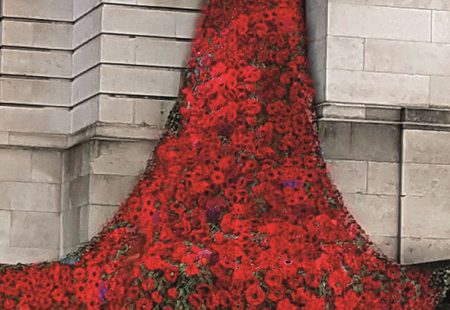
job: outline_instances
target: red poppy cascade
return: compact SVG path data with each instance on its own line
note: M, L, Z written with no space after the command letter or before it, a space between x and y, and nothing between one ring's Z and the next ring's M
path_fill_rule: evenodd
M177 130L168 131L161 139L144 174L116 215L91 242L80 251L57 262L0 267L0 309L9 309L331 309L432 309L440 292L430 286L431 271L401 268L374 250L363 231L346 209L339 193L328 177L313 120L312 101L314 93L305 55L305 28L301 0L209 0L203 7L185 80L177 105L178 119Z

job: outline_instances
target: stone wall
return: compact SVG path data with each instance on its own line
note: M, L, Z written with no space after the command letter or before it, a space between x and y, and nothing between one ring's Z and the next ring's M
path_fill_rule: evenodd
M450 38L448 29L450 25L450 2L443 0L428 1L390 0L307 0L308 20L311 44L309 54L312 61L312 70L318 90L317 103L322 142L325 156L331 163L330 170L352 212L370 235L372 240L388 255L406 264L450 258L450 194L448 190L450 182L450 91Z
M119 0L2 0L1 4L0 93L0 191L2 198L0 205L0 261L9 263L34 261L58 258L93 236L126 198L136 181L136 177L142 173L157 141L163 132L163 126L178 93L181 73L190 50L190 44L201 1Z
M13 263L57 258L90 238L126 198L161 135L163 125L177 95L181 72L190 49L190 42L202 0L2 0L1 4L0 93L0 192L3 198L0 204L0 261ZM306 0L307 16L310 39L309 53L318 92L316 99L321 137L325 156L330 163L330 172L341 190L350 209L379 247L390 257L409 263L450 258L450 212L448 186L450 179L450 93L446 83L450 80L449 46L450 4L445 0Z

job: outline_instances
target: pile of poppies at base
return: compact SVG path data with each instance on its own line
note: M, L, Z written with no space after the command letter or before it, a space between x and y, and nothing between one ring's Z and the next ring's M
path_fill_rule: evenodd
M432 270L405 268L389 261L373 247L361 228L344 206L341 196L329 178L319 143L311 106L314 93L305 55L305 25L301 0L209 0L203 7L182 89L176 106L170 116L167 131L152 154L145 172L117 213L96 237L78 251L56 262L0 267L0 309L280 309L433 309L444 290L430 286Z

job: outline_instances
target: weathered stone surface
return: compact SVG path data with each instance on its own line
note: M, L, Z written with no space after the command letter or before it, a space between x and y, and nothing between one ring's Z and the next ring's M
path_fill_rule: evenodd
M68 80L50 79L29 79L6 77L2 77L0 80L0 101L3 103L22 103L34 105L55 106L69 106L70 104L71 82Z
M60 186L56 184L37 183L15 182L0 182L0 197L4 197L0 201L0 209L7 210L11 210L47 212L59 212L60 208Z
M99 101L99 121L103 122L112 123L125 123L129 124L133 123L134 117L134 110L135 104L133 99L121 97L114 97L110 96L102 95Z
M138 37L136 40L136 49L135 53L136 57L136 64L143 65L153 65L173 67L184 67L191 51L191 42L176 41L172 41L160 39L154 39L142 37Z
M194 30L198 17L198 13L190 12L184 12L151 10L147 10L134 7L127 7L111 5L105 5L103 8L103 31L115 33L152 35L166 37L192 38L194 34Z
M0 210L0 247L5 246L9 246L10 244L11 230L11 213L10 211L6 211Z
M67 110L59 108L38 108L9 106L0 106L0 130L22 132L39 133L50 133L54 134L58 133L67 134L69 131L70 124L69 120L70 114Z
M317 108L319 117L324 118L352 119L366 119L366 109L364 105L352 104L348 104L332 103L328 102L323 104L317 106Z
M9 145L13 146L32 147L40 147L61 149L66 148L67 144L67 136L64 134L52 135L54 134L47 134L43 135L38 133L13 133L15 132L9 134Z
M70 24L62 23L38 22L15 20L2 20L2 44L10 46L45 48L64 49L71 49L72 43L72 28Z
M324 155L326 159L336 159L359 160L389 162L399 162L399 157L400 129L395 125L343 122L319 121L319 133L322 147L324 151Z
M449 28L450 30L450 12L438 11L434 11L433 14L433 29L432 38L433 42L448 43L450 43L450 34L448 30ZM450 8L450 4L448 1L447 3Z
M430 95L430 99L431 105L441 107L446 107L444 108L450 107L450 87L448 87L450 84L450 77L442 76L432 76L431 79Z
M327 5L328 7L327 1L321 0L317 1L308 0L306 3L307 12L306 17L306 21L308 32L308 34L312 41L324 39L327 35Z
M414 264L426 262L435 261L446 260L450 255L450 239L440 239L418 238L402 238L401 241L402 244L401 261L402 264Z
M88 238L91 238L98 233L101 229L107 222L116 212L119 206L90 205L89 204L88 209L89 216L88 217L88 233L87 231Z
M76 21L73 27L73 39L72 46L75 48L79 47L82 44L96 36L102 31L102 8L99 6L82 17Z
M64 165L63 182L69 182L74 180L81 176L84 176L88 174L90 170L90 143L82 143L65 151L64 156Z
M327 98L329 101L380 104L412 106L426 106L428 102L430 77L413 75L372 72L340 70L331 69L327 71Z
M398 238L396 237L379 236L375 235L370 235L370 239L374 244L376 249L380 251L393 261L397 261L398 257Z
M367 192L370 194L399 195L400 170L399 164L395 163L369 162L368 165L368 187Z
M423 9L450 10L450 3L445 0L329 0L330 2L341 3L355 4L366 5L372 5L402 8Z
M77 1L73 1L73 19L76 20L81 16L88 13L89 12L100 4L100 2L104 2L105 1L97 0L75 0Z
M367 181L368 163L365 161L334 160L333 160L328 161L327 168L333 180L339 189L343 193L366 193L367 189Z
M143 99L134 99L135 109L134 122L137 124L142 124L148 126L153 126L159 128L163 128L167 119L167 118L175 103L174 101L157 100Z
M446 197L438 197L429 195L423 197L409 196L403 197L402 210L402 237L423 238L437 238L442 239L449 238L450 234L450 227L448 219L450 218L450 194Z
M62 237L62 249L68 249L72 248L76 246L80 243L80 208L74 208L69 210L64 211L61 215L62 219L62 225L61 229Z
M429 131L415 130L406 130L404 133L404 158L405 162L417 163L440 164L446 164L450 165L450 132Z
M336 69L363 70L364 66L364 39L360 38L339 37L333 36L327 37L327 68Z
M61 182L62 172L62 157L60 152L56 151L34 150L33 149L31 163L32 161L32 181L37 182L54 183L58 184Z
M404 175L403 177L404 181L403 194L422 197L423 196L438 196L450 202L449 186L450 182L450 165L404 163Z
M72 104L74 105L86 99L95 95L99 92L100 88L100 82L101 78L100 67L98 66L87 71L76 78L74 80L72 84L72 95L71 93L72 100Z
M127 198L127 197L131 191L133 186L136 181L136 177L132 176L103 175L91 175L90 191L89 196L90 204L111 205L118 205Z
M49 261L58 259L59 253L59 249L28 248L6 247L0 247L0 262L7 264L13 264L20 263L25 264L32 263L36 263L44 261Z
M70 209L79 207L87 205L89 203L90 187L90 175L86 175L78 178L70 182L69 191L69 195L70 199L69 206Z
M180 70L175 70L171 71L163 69L159 69L143 67L115 66L109 65L101 65L101 92L122 94L141 95L166 96L174 97L177 96L179 90L180 76Z
M144 171L149 155L153 150L154 144L150 142L124 142L102 141L95 141L93 147L93 155L91 161L91 172L95 174L135 176L140 174Z
M13 149L0 149L0 181L31 181L31 153L29 150Z
M72 110L71 117L71 132L74 133L97 122L99 117L99 96L94 97L85 101L78 105Z
M59 237L60 217L58 213L30 212L22 212L14 211L12 213L11 236L11 247L32 248L59 249Z
M67 21L72 21L72 0L3 0L3 16L14 17L44 19Z
M430 41L431 37L431 11L425 10L420 10L364 5L329 2L329 19L328 28L329 34L334 35L370 38L380 38L398 40L423 41Z
M73 66L73 71L72 75L75 77L81 73L99 64L101 60L101 41L99 36L83 45L74 51L72 56Z
M365 56L365 70L369 71L390 72L425 75L450 75L450 63L448 60L450 57L450 45L444 44L432 44L429 42L407 42L388 40L382 40L366 39Z
M398 216L399 200L397 196L375 195L353 194L343 194L344 200L351 213L362 227L369 235L380 236L397 236L398 232Z

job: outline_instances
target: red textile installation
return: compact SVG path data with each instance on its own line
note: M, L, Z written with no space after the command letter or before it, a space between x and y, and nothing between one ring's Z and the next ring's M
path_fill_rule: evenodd
M414 268L402 268L374 250L367 237L344 206L341 196L328 177L313 120L312 101L314 93L305 55L305 24L300 0L210 0L204 6L194 42L184 87L168 124L171 128L160 141L144 174L116 215L86 247L58 262L0 267L0 309L9 309L324 309L433 309L441 292L430 285L431 271Z

